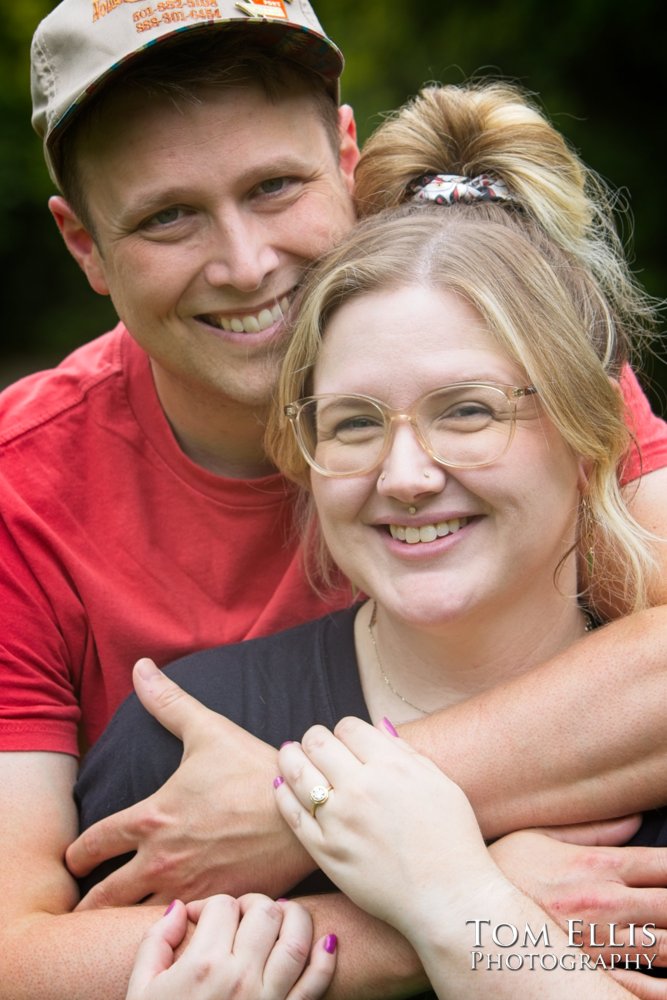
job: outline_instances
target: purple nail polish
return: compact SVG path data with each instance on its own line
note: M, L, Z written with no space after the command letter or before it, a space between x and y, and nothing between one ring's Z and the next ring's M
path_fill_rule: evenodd
M385 717L382 720L382 724L389 734L394 737L398 737L399 735L392 722Z
M337 936L334 934L328 934L325 938L323 944L325 950L330 954L334 954L336 950L337 946Z
M290 740L286 740L288 741L285 741L281 744L279 749L281 749L286 746L291 744L295 741Z
M278 787L284 783L284 779L283 777L279 775L279 776L275 777L273 781L273 787L277 789Z
M168 906L165 911L163 915L163 916L167 916L173 909L175 905L176 901L177 900L173 900Z

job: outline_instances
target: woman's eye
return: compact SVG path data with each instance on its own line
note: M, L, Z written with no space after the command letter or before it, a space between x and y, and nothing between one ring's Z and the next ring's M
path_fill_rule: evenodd
M333 436L342 441L350 441L371 435L374 435L383 431L383 424L382 420L368 415L358 415L339 421L336 425L333 431Z
M446 418L450 417L457 418L473 418L484 417L493 418L494 414L487 405L471 402L458 404L442 415Z

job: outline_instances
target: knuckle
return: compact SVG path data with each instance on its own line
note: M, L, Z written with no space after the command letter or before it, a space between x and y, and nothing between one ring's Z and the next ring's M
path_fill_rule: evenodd
M602 873L607 878L614 878L620 871L625 863L625 857L622 852L615 848L593 847L584 850L580 857L580 864L584 870L597 875Z
M286 822L291 829L296 830L300 828L302 814L299 808L291 807L286 809L283 815Z
M194 961L193 964L192 973L194 982L200 984L205 983L210 980L214 972L214 965L212 961L205 958L201 957Z
M177 867L176 860L168 854L163 852L156 852L144 861L144 870L147 877L152 883L158 883L162 882L175 871Z
M307 752L311 750L317 750L323 746L328 731L323 727L318 725L310 728L304 735L302 739L302 745Z
M173 705L186 698L185 692L177 685L164 675L162 675L163 681L160 687L160 690L156 692L155 699L158 705L162 708L168 708Z
M353 734L358 727L358 720L351 716L347 716L340 720L337 724L334 730L334 734L338 737L344 738Z
M226 991L224 996L229 998L229 1000L249 1000L256 997L260 1000L264 1000L265 995L255 977L242 970L234 972L229 982L225 981Z
M79 838L77 845L77 854L87 860L94 861L103 855L103 849L107 828L106 824L102 822L94 825L83 832Z
M104 882L100 883L91 890L87 897L87 901L91 907L104 909L116 906L116 898L117 894L114 880L108 883Z
M284 940L283 945L285 953L290 960L301 969L304 966L309 956L310 950L310 942L306 943L303 938L300 938L294 935L291 935Z
M170 823L168 816L160 809L158 804L153 800L146 800L141 805L141 811L136 814L135 821L136 828L140 838L146 838L159 832L164 830Z
M261 893L249 893L245 898L249 900L249 905L258 911L264 916L274 923L278 925L282 924L283 912L280 906L271 898Z

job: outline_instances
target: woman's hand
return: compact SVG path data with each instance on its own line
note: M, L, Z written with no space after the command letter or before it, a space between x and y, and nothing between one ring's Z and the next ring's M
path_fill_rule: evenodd
M413 944L422 924L460 915L456 932L466 933L465 920L471 917L470 901L504 879L488 854L471 807L461 789L447 778L430 760L414 752L407 743L352 717L339 722L333 734L320 725L307 730L301 744L291 743L279 750L279 768L285 782L278 781L276 793L279 809L308 852L332 880L360 907L398 928ZM311 790L317 786L331 789L327 799L312 815Z
M278 1000L318 1000L328 989L335 967L335 935L329 935L312 944L312 922L306 910L295 902L274 902L265 896L249 895L237 900L229 896L219 895L184 905L180 900L172 903L165 914L146 934L139 948L126 1000ZM175 953L185 936L189 920L197 925L181 956L176 958Z

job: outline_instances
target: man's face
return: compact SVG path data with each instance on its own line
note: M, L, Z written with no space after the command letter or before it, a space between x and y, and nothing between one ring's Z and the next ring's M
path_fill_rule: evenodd
M297 91L271 103L258 87L203 92L201 102L178 107L163 97L139 106L136 96L119 98L81 149L81 178L95 233L92 266L85 268L95 290L110 294L119 315L135 339L151 355L158 380L188 392L211 393L242 405L262 406L269 400L290 326L282 318L292 303L305 266L339 240L354 222L351 200L352 176L357 156L351 132L343 142L343 154L335 150L313 99Z

